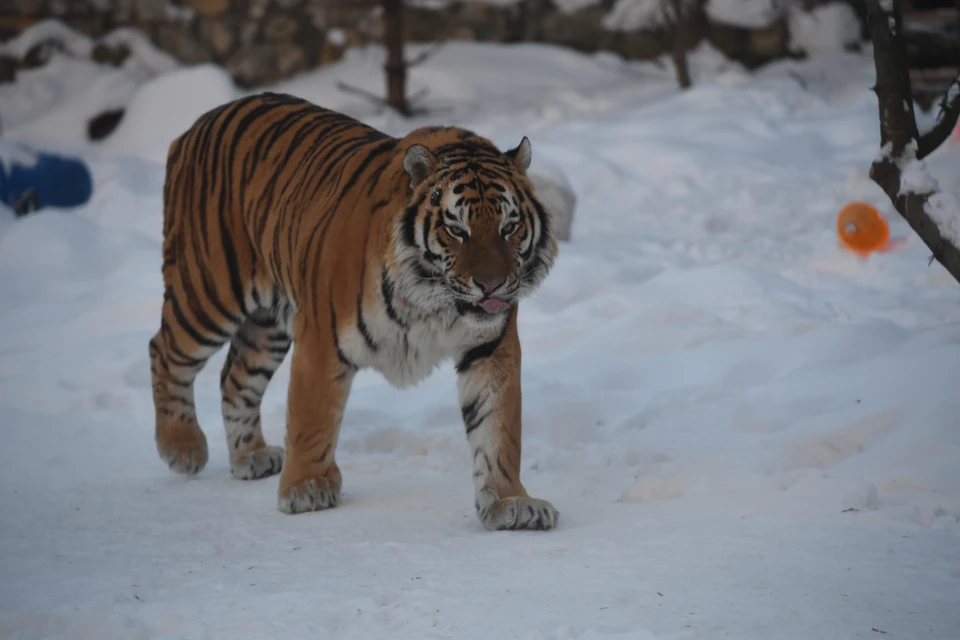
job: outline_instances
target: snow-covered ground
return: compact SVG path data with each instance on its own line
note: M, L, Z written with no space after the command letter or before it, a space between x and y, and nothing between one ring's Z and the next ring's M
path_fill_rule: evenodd
M552 500L561 512L560 527L551 533L489 533L473 513L469 460L449 365L413 390L396 391L374 373L357 377L337 453L345 477L343 506L328 512L287 517L276 510L277 477L249 484L231 479L222 434L217 376L225 353L216 356L197 380L198 412L211 444L211 462L194 480L173 475L155 454L147 343L159 322L162 166L156 162L158 144L212 102L235 94L218 69L203 67L163 76L141 90L116 137L99 146L81 142L65 102L24 110L6 136L81 151L93 166L97 191L85 208L0 220L0 614L0 638L131 639L451 639L826 640L882 638L956 640L960 635L960 292L865 174L879 147L870 54L832 54L777 64L750 75L703 47L693 58L696 87L679 94L670 66L583 55L548 47L450 44L412 74L412 91L427 86L430 115L408 122L334 88L338 79L380 91L382 57L377 49L351 51L343 62L276 87L349 112L398 135L427 121L465 124L505 146L531 136L535 167L566 175L579 197L573 232L545 286L520 311L524 364L524 480L531 493ZM851 199L877 204L905 246L862 262L837 247L834 217ZM266 394L263 420L268 441L282 443L288 360ZM945 146L926 162L943 187L960 193L960 149ZM56 66L23 75L21 82L57 84ZM0 111L9 104L14 87L0 87Z

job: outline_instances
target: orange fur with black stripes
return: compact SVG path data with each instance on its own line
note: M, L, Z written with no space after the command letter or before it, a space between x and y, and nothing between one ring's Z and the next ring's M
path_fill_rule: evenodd
M348 117L287 95L261 94L237 100L206 113L170 147L164 191L163 303L160 329L150 342L158 452L174 471L196 475L208 461L207 441L197 422L193 396L193 380L210 356L226 343L231 343L221 376L222 408L232 475L251 480L280 472L278 507L287 514L334 507L340 499L341 475L335 456L341 421L355 371L366 366L378 370L398 388L419 382L444 360L454 358L458 377L458 395L472 455L477 515L488 529L551 529L559 516L551 503L529 497L520 479L521 440L520 345L517 330L517 302L541 283L553 264L557 250L549 215L537 200L525 172L531 161L530 143L525 137L517 147L503 153L489 141L459 127L429 127L395 139ZM286 450L265 443L260 426L260 403L267 384L293 344L288 400Z

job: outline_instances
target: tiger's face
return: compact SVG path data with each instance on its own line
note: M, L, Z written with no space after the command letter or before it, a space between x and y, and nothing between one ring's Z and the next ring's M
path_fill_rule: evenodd
M525 137L517 147L502 154L488 141L472 136L431 150L420 144L410 146L404 157L404 169L410 178L411 196L400 220L395 239L398 260L405 274L403 286L405 298L429 313L451 308L470 323L479 327L502 322L510 308L539 285L552 267L558 250L549 214L535 196L532 185L525 173L531 161L531 146Z

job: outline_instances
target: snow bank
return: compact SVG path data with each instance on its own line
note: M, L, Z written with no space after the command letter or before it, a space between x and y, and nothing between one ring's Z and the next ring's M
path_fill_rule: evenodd
M200 115L235 98L237 91L229 75L222 68L212 65L198 65L161 76L143 85L131 99L119 127L104 143L104 147L115 153L132 155L161 164L165 164L169 146L173 139L189 128Z
M157 75L170 72L178 68L181 64L170 55L155 46L151 40L140 30L127 27L120 27L106 34L98 41L103 44L110 46L124 45L130 50L130 54L122 65L128 68L133 65L139 66L152 75Z
M711 21L721 24L756 29L765 28L773 24L783 13L783 7L785 3L780 0L707 0L705 6L706 14Z
M62 43L67 54L80 57L89 57L93 49L93 43L92 39L59 21L55 19L46 19L29 26L16 36L0 44L0 52L19 58L23 58L31 48L48 40L54 40Z
M609 12L603 18L601 24L607 29L613 31L632 31L642 29L655 29L664 25L665 21L661 0L617 0Z
M124 109L140 86L153 77L175 70L179 65L173 58L158 49L140 31L122 27L105 35L99 42L108 46L125 45L131 52L119 68L100 64L90 59L95 43L91 38L55 20L46 20L30 27L14 38L0 46L0 51L20 58L32 47L51 38L64 44L65 54L55 53L46 64L38 68L19 72L14 83L0 85L0 113L4 136L40 146L54 146L63 149L81 149L91 146L87 130L91 120L108 112Z
M47 64L36 70L18 73L17 82L0 86L0 116L3 120L4 136L40 146L82 148L89 145L88 125L91 120L105 112L124 108L141 84L142 79L122 69L104 67L87 60L56 56Z
M831 2L818 6L808 12L801 6L791 6L788 11L789 49L794 52L810 54L840 51L860 43L862 38L862 25L852 7L847 2Z

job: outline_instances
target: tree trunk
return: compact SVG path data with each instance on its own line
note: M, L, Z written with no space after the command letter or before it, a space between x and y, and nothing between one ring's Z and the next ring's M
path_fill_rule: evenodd
M406 74L407 68L404 55L403 10L403 0L381 0L384 11L384 35L387 58L385 68L387 85L386 104L403 115L409 115L410 111L406 96Z
M914 158L918 161L933 151L950 135L960 114L960 78L952 85L942 103L937 125L921 137L918 132L915 118L903 30L902 12L898 0L866 0L868 28L873 45L876 75L875 91L878 99L881 141L881 152L871 166L869 177L883 189L899 212L939 261L956 280L960 283L960 249L942 236L938 227L926 211L926 204L933 192L917 193L909 190L910 185L902 185L902 168ZM885 11L880 3L890 4L891 11Z
M687 46L689 27L686 18L681 16L675 25L673 32L673 48L672 55L675 65L678 82L681 88L685 89L692 86L692 82L689 69L686 46Z
M672 39L672 54L679 86L683 89L690 88L692 84L687 55L687 45L690 40L691 30L690 20L694 11L691 5L693 0L660 0L660 7Z

